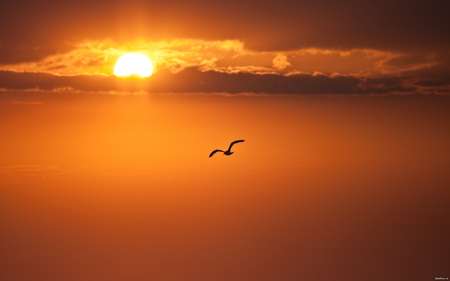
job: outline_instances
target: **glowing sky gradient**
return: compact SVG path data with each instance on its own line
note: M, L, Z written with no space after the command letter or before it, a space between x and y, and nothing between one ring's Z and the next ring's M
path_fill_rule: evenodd
M450 109L449 4L445 1L246 1L51 1L3 1L0 16L0 280L11 281L210 281L367 280L371 281L432 280L450 278ZM127 53L145 54L153 63L153 74L148 78L120 78L113 75L117 59ZM208 157L212 150L228 147L229 143L240 138L246 141L233 147L234 155Z

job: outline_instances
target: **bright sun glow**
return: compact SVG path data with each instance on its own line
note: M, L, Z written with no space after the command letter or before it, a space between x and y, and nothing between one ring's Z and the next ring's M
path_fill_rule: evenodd
M120 57L115 66L114 71L115 76L128 76L133 74L137 74L142 77L149 77L152 73L153 67L151 62L146 56L142 54L132 53L128 53Z

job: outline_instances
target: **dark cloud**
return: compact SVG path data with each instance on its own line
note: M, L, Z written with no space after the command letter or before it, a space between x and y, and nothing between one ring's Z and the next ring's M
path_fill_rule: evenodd
M356 78L343 76L335 77L330 77L323 75L314 76L305 74L286 76L272 74L258 75L246 73L229 74L210 71L202 72L189 68L176 74L172 74L167 70L160 71L147 80L124 80L114 77L81 75L77 76L55 76L51 74L0 72L0 88L20 90L34 89L49 90L65 88L70 88L74 90L89 91L144 91L155 93L173 92L178 93L202 92L207 93L216 92L239 93L265 93L274 94L278 93L297 94L342 94L359 92L358 85L361 81Z
M404 93L410 91L412 92L415 89L408 88L410 89L404 87L403 84L404 81L408 81L408 78L402 77L385 77L381 78L367 78L363 80L361 84L362 92L374 93L378 94L399 93Z
M20 90L35 89L48 90L62 90L66 89L84 91L104 91L108 92L135 91L145 91L151 93L253 93L280 94L380 94L406 92L412 89L407 89L402 86L403 78L391 78L365 79L349 76L335 76L300 74L285 76L274 74L266 74L262 75L246 73L229 74L211 71L201 72L193 68L188 68L178 73L174 74L166 70L161 70L147 80L135 79L121 79L111 76L90 76L86 75L74 76L55 76L50 74L34 73L19 73L0 71L0 87L9 90Z
M432 87L437 87L446 86L450 85L450 76L449 76L442 80L438 79L428 79L417 82L416 84L421 86Z
M172 76L174 83L169 86L172 91L179 92L187 91L190 92L216 92L239 93L247 92L277 94L277 93L292 94L343 94L355 91L360 81L359 79L350 77L342 76L332 78L324 75L318 75L314 76L306 74L300 74L288 76L283 76L275 74L270 74L258 75L247 73L242 73L230 74L210 71L208 72L199 72L194 69L187 69L178 76L171 75L167 72L163 72L158 75L165 76ZM151 90L159 92L164 92L168 85L162 82L167 79L157 79L155 76L155 81L162 81L151 85Z
M102 39L129 40L139 37L145 37L151 40L170 38L200 38L206 40L242 39L248 48L262 50L284 50L310 47L344 49L369 48L384 50L440 51L449 49L450 45L447 29L450 25L449 2L437 0L431 1L359 1L351 0L335 2L330 0L312 1L252 1L248 0L232 1L169 1L108 1L108 5L103 1L55 1L51 0L27 1L4 1L0 13L1 62L15 62L28 60L32 57L41 57L46 53L63 48L62 42L86 38L93 39Z

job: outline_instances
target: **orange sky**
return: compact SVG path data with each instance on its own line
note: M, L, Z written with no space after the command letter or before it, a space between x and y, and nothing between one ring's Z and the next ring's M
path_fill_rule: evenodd
M179 281L390 280L433 280L450 277L449 212L450 187L450 80L447 2L438 1L295 1L148 1L16 1L6 1L0 13L0 280L71 281ZM131 52L145 54L152 62L155 70L149 79L117 78L112 73L119 56ZM214 149L226 149L231 141L245 139L233 147L234 155L207 157Z
M214 95L152 95L135 96L27 93L4 93L0 103L2 115L0 120L2 157L0 165L2 268L2 279L67 280L179 279L270 280L291 277L315 280L326 278L379 280L405 276L414 280L447 276L448 226L448 171L450 164L449 99L444 96L428 97L309 97L246 95L236 96ZM207 157L212 150L227 147L230 141L243 138L247 141L234 145L234 155Z

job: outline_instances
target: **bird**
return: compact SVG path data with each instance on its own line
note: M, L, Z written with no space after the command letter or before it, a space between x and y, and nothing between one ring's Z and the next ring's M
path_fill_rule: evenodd
M224 155L228 156L234 153L235 152L231 152L231 149L233 145L237 143L243 142L246 140L235 140L237 141L233 141L230 145L227 151L225 151L217 149L211 152L212 153L208 156L211 157L217 152L223 152Z

